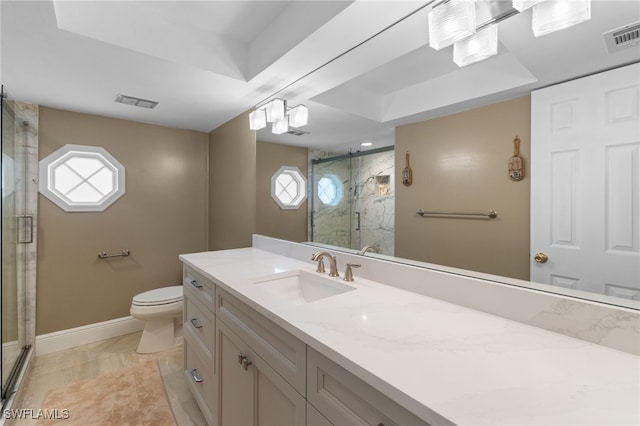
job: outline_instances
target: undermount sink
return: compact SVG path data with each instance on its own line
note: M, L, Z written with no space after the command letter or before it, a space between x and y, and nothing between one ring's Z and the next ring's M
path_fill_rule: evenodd
M295 270L274 274L254 281L254 284L258 285L276 295L281 299L288 300L294 304L303 304L312 302L327 298L350 291L355 290L355 287L344 284L339 279L331 278L322 275L301 270Z

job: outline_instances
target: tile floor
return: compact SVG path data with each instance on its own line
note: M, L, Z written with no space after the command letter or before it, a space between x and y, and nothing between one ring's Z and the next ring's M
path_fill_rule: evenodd
M141 333L139 332L122 336L57 352L36 357L32 362L31 370L23 384L22 392L12 408L40 409L46 394L50 389L65 386L78 381L89 379L121 369L130 367L146 359L157 359L166 390L178 426L197 426L207 424L190 392L183 371L183 349L181 345L171 350L159 353L142 355L135 352ZM36 420L15 420L7 425L26 426L36 424Z

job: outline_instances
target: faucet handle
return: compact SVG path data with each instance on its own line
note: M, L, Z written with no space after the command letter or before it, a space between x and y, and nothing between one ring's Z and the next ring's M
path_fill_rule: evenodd
M318 261L318 265L316 271L316 272L323 273L325 272L325 267L323 258L321 255L317 260L316 258L316 254L313 254L311 260L316 260Z
M346 266L344 281L354 281L353 272L352 273L352 268L356 268L361 267L361 264L351 263L347 263Z

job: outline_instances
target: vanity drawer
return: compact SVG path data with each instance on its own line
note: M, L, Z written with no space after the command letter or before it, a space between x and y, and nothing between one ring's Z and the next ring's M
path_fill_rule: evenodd
M281 376L303 396L306 392L306 344L289 333L224 290L218 287L216 291L217 298L216 309L216 316L226 324L237 334L262 358Z
M195 296L207 307L213 311L214 310L215 292L215 284L210 280L206 278L191 268L187 267L184 267L183 272L183 281L185 292L189 292Z
M196 299L188 291L184 298L184 327L183 329L185 334L189 333L194 343L199 347L209 361L214 359L215 339L215 317L213 313L205 308L203 304Z
M397 425L411 425L415 426L428 424L349 372L310 347L308 347L308 356L307 399L332 425L382 425L386 426ZM441 424L452 424L446 421Z
M210 426L217 425L217 418L213 413L217 413L218 397L217 377L214 370L214 362L207 359L189 335L185 334L184 338L185 360L184 359L186 381L207 422ZM215 331L211 332L215 335Z

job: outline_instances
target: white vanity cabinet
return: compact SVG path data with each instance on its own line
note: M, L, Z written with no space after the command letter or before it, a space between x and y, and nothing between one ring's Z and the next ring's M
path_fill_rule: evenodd
M428 426L428 424L352 374L310 347L308 351L307 384L308 389L307 396L309 403L317 409L319 413L314 413L314 424L325 425L324 420L333 425L363 425L386 426L399 425Z
M426 423L321 354L225 289L185 266L185 310L184 317L185 373L191 390L209 425L307 425L311 426L350 425L427 425Z
M217 425L218 380L215 362L216 357L215 338L215 319L213 302L215 298L215 285L190 268L184 268L184 297L183 320L184 350L184 363L186 380L191 391L209 425Z

